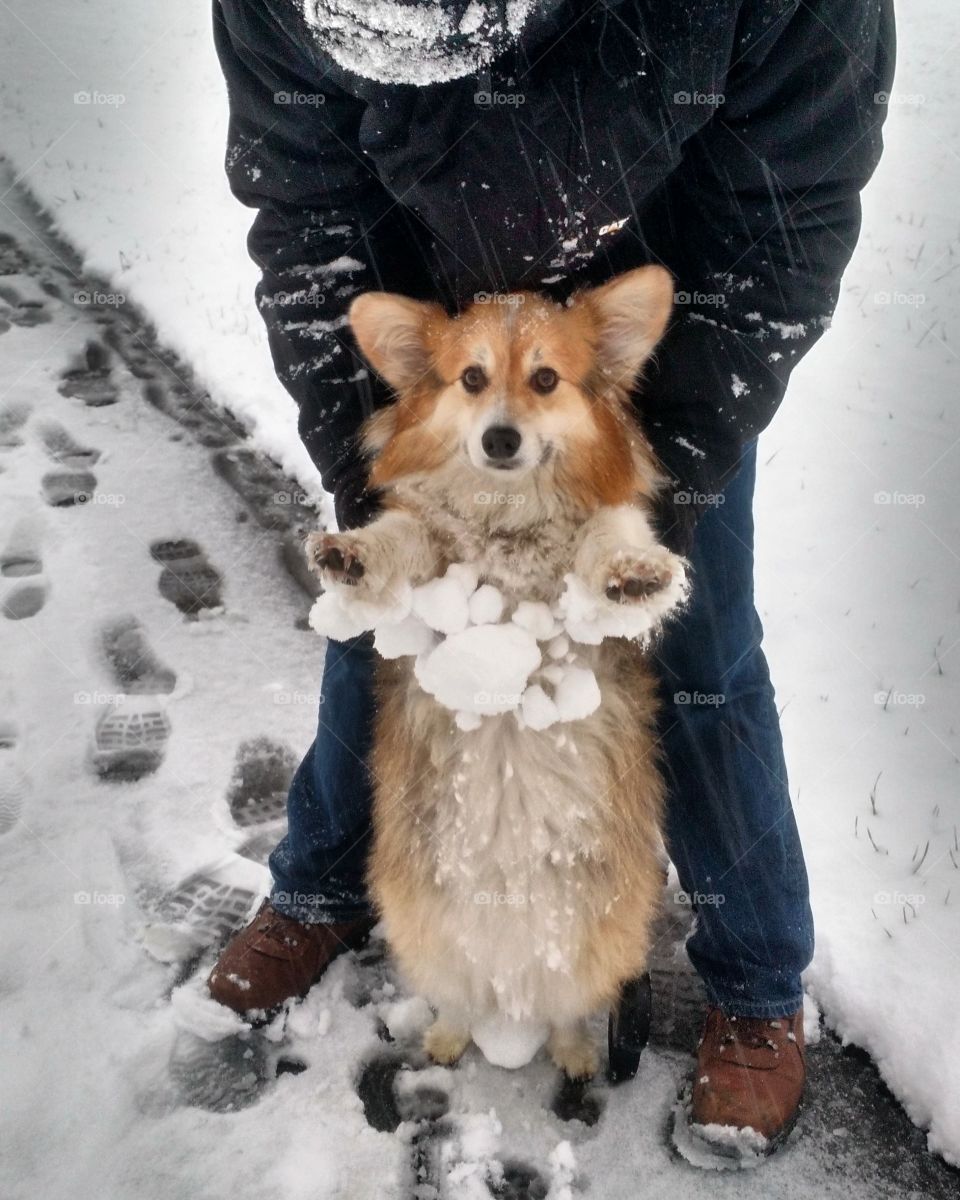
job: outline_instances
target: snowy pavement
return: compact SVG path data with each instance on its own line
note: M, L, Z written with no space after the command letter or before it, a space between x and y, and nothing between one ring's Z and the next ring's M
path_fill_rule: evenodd
M654 1037L634 1084L558 1091L555 1069L541 1059L519 1073L497 1070L472 1051L455 1071L426 1065L416 1047L426 1006L404 993L377 943L338 962L307 999L263 1032L251 1034L204 996L201 984L217 943L247 912L266 882L262 859L282 828L284 782L312 731L323 642L304 626L310 599L284 570L285 541L308 516L296 491L214 413L188 373L139 326L132 310L100 296L14 190L0 212L3 383L0 389L0 579L3 740L0 755L0 851L5 950L0 967L2 1193L12 1198L273 1200L519 1197L661 1197L951 1196L958 1183L887 1091L868 1058L824 1034L812 1050L810 1097L796 1134L783 1154L754 1173L706 1175L680 1160L668 1144L672 1112L691 1060L704 1002L681 949L690 912L671 901L656 950Z

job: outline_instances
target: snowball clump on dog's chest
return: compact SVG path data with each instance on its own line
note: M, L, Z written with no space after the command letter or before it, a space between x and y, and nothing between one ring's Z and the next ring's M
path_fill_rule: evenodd
M455 714L461 729L476 729L484 717L513 711L520 726L537 730L587 717L600 706L601 694L593 669L581 663L576 644L595 646L608 636L646 641L681 596L685 581L678 579L659 596L637 605L620 605L594 595L578 577L567 574L563 592L554 605L530 601L509 603L495 586L480 583L477 569L469 563L452 563L444 575L414 588L406 583L391 591L389 600L381 605L358 599L350 587L335 587L320 596L309 614L313 630L335 640L346 640L374 630L374 646L383 658L416 657L414 672L422 689Z

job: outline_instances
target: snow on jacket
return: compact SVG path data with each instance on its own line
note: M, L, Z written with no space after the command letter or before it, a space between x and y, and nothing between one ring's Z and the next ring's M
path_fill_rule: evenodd
M600 0L510 0L504 3L407 0L214 0L214 30L231 104L226 169L234 195L257 210L248 248L263 272L257 295L279 377L300 406L299 430L344 523L361 523L372 508L355 434L367 415L390 398L384 383L364 369L345 322L353 295L373 287L438 300L455 310L483 292L531 287L564 299L576 288L652 260L663 263L677 278L675 318L635 399L645 426L674 483L662 520L669 542L686 549L696 517L734 474L743 448L772 420L792 369L827 327L860 228L860 192L877 163L893 56L892 0Z

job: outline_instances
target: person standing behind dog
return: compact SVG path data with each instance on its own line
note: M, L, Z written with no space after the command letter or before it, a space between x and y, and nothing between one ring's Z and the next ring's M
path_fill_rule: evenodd
M635 399L656 452L672 481L661 512L661 538L694 564L693 602L656 651L663 686L661 736L669 789L667 847L699 919L686 947L710 998L691 1096L693 1122L754 1129L776 1145L794 1123L804 1084L801 974L813 955L813 931L806 872L788 792L779 725L753 601L753 497L756 440L784 396L790 372L828 325L860 227L860 192L877 164L893 57L892 0L721 0L694 6L667 0L383 0L364 6L331 0L214 0L214 33L231 105L226 170L235 197L257 210L248 246L263 275L256 292L278 375L299 405L299 429L344 527L362 524L377 510L355 434L366 417L390 399L384 384L362 368L344 317L352 296L376 288L456 307L506 290L539 289L558 299L646 262L661 262L677 279L676 316ZM271 1008L308 990L338 953L363 942L372 924L363 882L370 821L371 648L365 640L328 646L319 730L290 787L288 833L271 856L273 896L225 948L209 980L211 996L239 1012Z

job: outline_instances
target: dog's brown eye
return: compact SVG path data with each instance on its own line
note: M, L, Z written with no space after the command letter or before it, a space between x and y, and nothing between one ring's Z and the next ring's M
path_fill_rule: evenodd
M480 392L485 386L487 381L484 371L478 366L473 365L466 367L461 376L461 381L466 391L474 394Z
M557 386L558 380L557 372L553 369L548 367L541 367L534 372L531 382L534 390L542 394L550 393Z

